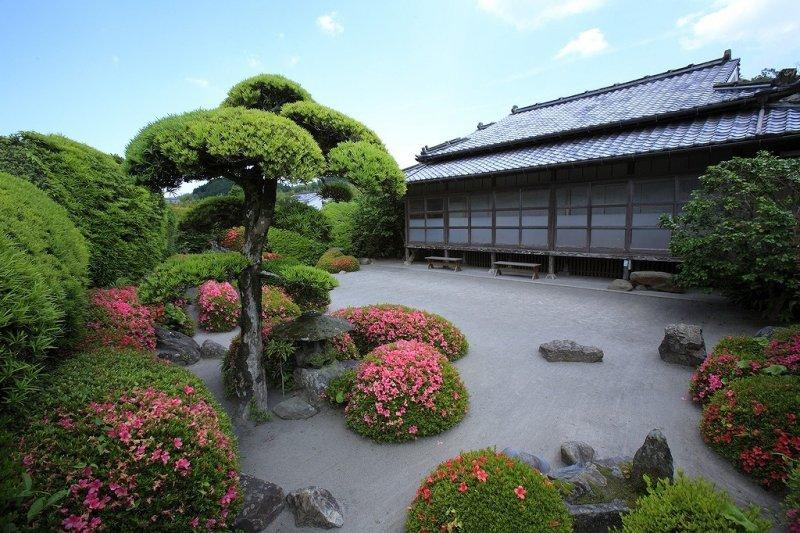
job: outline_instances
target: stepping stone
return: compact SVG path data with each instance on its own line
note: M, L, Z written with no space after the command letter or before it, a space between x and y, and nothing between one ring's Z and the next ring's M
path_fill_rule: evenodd
M562 443L560 449L561 457L566 465L582 464L593 461L595 455L595 450L587 443L580 441L567 441Z
M571 340L555 340L543 344L539 346L539 350L543 357L549 362L576 362L593 363L602 361L604 354L600 348L593 346L585 346Z
M318 413L318 409L299 396L295 396L281 402L272 409L278 417L289 420L306 419L311 417Z
M248 533L254 533L265 529L283 511L285 504L283 489L279 486L245 474L240 474L240 486L244 495L242 508L234 519L232 526L234 530L242 530Z
M285 497L294 514L296 527L318 527L327 529L344 526L343 516L339 504L328 490L314 486L310 486L290 493Z

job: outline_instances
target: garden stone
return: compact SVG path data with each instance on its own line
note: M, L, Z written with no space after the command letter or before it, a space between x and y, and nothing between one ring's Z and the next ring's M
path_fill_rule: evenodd
M350 359L346 359L348 360L339 361L340 364L344 367L345 367L345 370L355 370L359 366L362 361L360 360Z
M621 479L626 479L622 467L624 465L629 469L632 462L632 457L628 456L613 456L613 457L601 459L596 459L591 462L599 466L604 467L610 470L610 474L615 477Z
M297 368L294 372L294 379L296 386L304 390L309 403L318 407L325 403L324 395L331 381L336 378L342 375L347 369L340 361L335 361L331 364L318 369L312 368Z
M665 437L659 429L653 429L647 436L643 444L637 451L632 461L630 480L639 491L647 486L642 476L647 475L652 482L662 478L673 479L674 472L672 455Z
M756 332L755 337L762 337L771 338L774 333L775 329L776 329L775 326L766 326L762 328L761 328Z
M633 290L634 286L627 280L621 279L614 279L607 287L607 289L614 290L625 291L629 291Z
M589 463L587 464L577 464L564 467L550 472L546 475L551 479L564 481L573 485L573 490L566 498L568 502L573 502L585 494L590 494L594 492L594 487L605 487L608 481L595 464Z
M520 451L514 448L508 447L503 449L502 453L512 458L514 458L528 465L543 474L547 474L551 469L549 463L545 460L535 455Z
M200 348L200 353L202 358L211 359L222 359L227 353L228 349L222 345L212 340L208 339L203 342Z
M277 416L283 419L290 420L306 419L318 414L318 409L299 396L295 396L281 402L274 407L273 410Z
M295 362L297 367L318 367L330 357L329 342L335 337L352 330L353 326L346 320L341 318L309 311L293 321L280 324L272 330L271 335L275 338L286 340L293 342L295 347Z
M699 366L705 359L707 354L704 339L702 333L702 328L696 325L682 324L670 324L665 327L665 335L659 347L659 352L661 359L669 363L695 367Z
M242 530L248 533L253 533L264 530L283 511L285 504L283 489L279 486L242 473L239 478L241 490L244 494L242 507L233 522L232 527L236 530Z
M595 451L589 444L581 441L567 441L562 443L560 449L562 461L567 465L580 464L590 462L594 459Z
M199 361L201 357L200 348L196 341L191 337L179 332L171 331L157 326L155 327L156 341L156 350L159 357L180 365L186 366L191 365Z
M590 363L601 362L604 355L602 350L598 347L581 345L571 340L555 340L540 345L539 350L543 357L550 362L581 362Z
M673 279L673 275L665 272L651 271L638 271L630 273L630 283L635 287L642 286L656 291L667 292L680 293L684 291L675 285Z
M358 259L360 265L368 265L373 263L373 260L370 258L365 258L363 257Z
M186 289L184 293L184 297L190 302L195 302L198 294L198 287L190 287Z
M335 527L342 527L344 522L340 506L329 491L315 486L311 486L289 493L286 499L294 514L296 527L318 527L328 529Z
M609 502L579 505L567 504L567 508L573 519L573 531L576 533L604 533L613 527L620 527L622 523L621 515L631 511L623 500L616 499Z

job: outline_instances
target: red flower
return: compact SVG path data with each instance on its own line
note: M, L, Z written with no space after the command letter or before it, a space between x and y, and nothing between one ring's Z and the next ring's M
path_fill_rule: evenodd
M465 482L461 482L458 489L460 491L458 492L464 493L468 491L468 487L466 483Z
M525 488L521 485L518 485L514 490L514 492L517 498L521 500L524 500L527 492Z

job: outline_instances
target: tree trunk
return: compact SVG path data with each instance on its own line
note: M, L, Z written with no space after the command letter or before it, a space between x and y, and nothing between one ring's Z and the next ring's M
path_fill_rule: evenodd
M251 264L239 274L239 286L242 310L240 317L241 337L239 361L244 361L243 376L246 383L246 390L240 398L239 419L244 420L249 418L253 410L266 411L268 407L268 396L266 379L262 363L263 346L261 316L262 309L261 298L262 291L260 274L263 248L274 211L277 184L276 180L265 180L259 173L243 185L245 200L244 243L242 252Z

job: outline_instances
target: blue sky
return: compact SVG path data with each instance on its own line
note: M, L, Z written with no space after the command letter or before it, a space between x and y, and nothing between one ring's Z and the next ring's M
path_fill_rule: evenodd
M25 130L59 133L119 155L141 126L165 114L218 105L228 88L242 79L263 72L280 73L303 84L319 102L350 114L377 131L402 166L410 165L420 148L471 132L479 121L489 122L506 115L514 104L521 106L719 57L727 47L743 60L743 76L755 75L763 67L799 66L800 60L800 3L796 0L652 0L648 1L590 0L315 1L276 2L36 1L0 0L0 135Z

